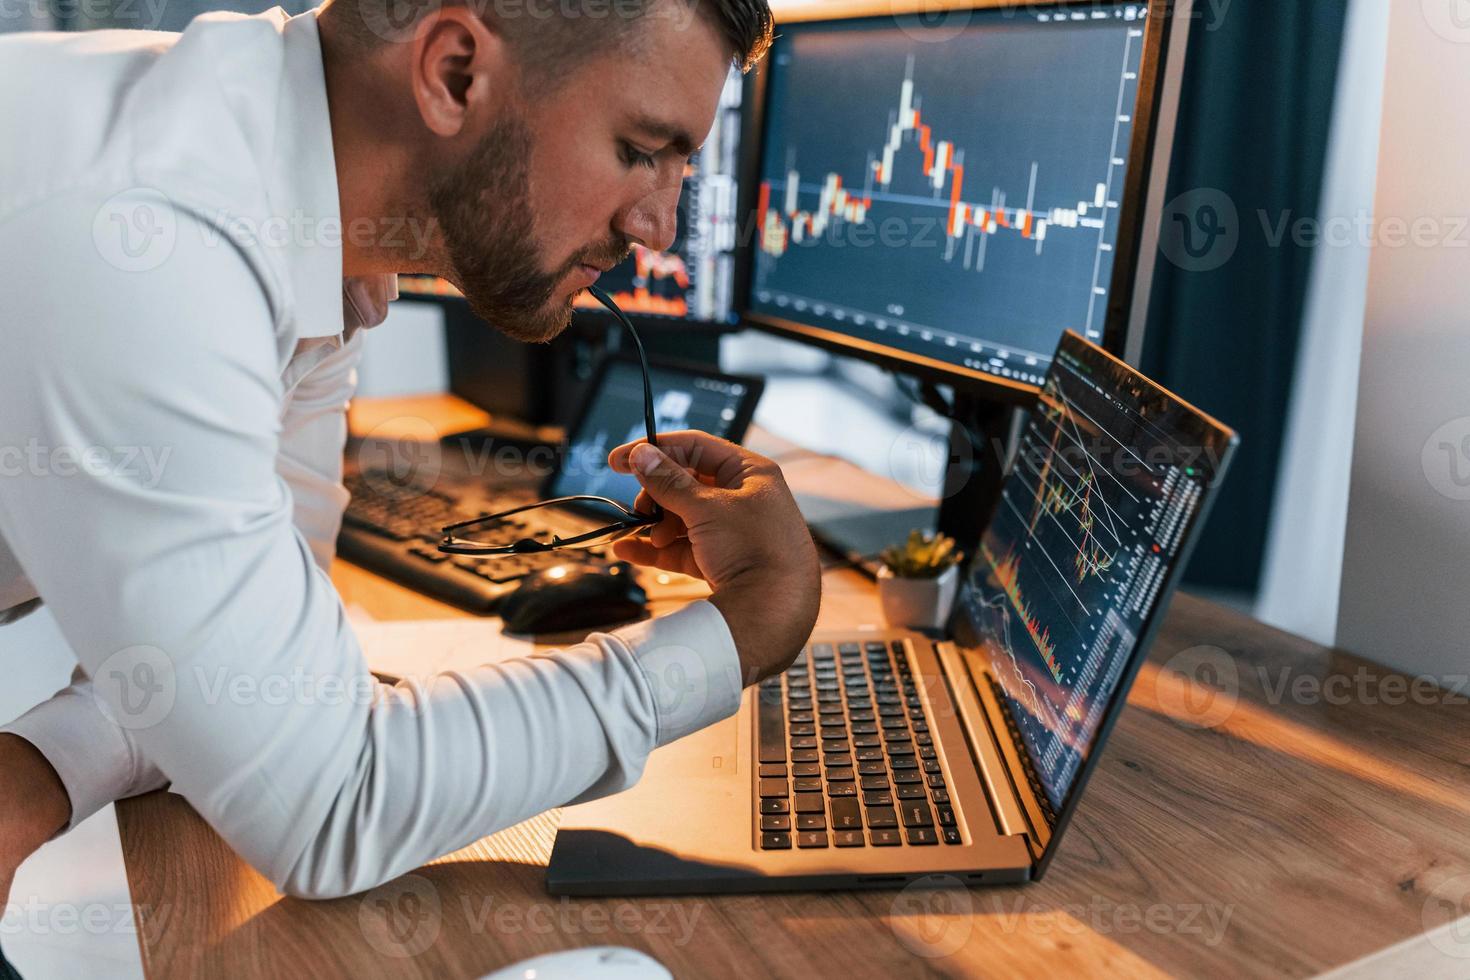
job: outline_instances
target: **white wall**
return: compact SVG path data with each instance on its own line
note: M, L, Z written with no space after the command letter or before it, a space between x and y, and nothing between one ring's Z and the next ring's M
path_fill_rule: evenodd
M1470 420L1470 232L1463 224L1470 211L1470 8L1461 0L1393 0L1390 17L1382 134L1375 205L1377 241L1371 255L1337 640L1340 646L1411 673L1463 674L1470 665Z
M1256 613L1263 621L1330 646L1336 635L1362 333L1366 307L1370 247L1359 231L1371 219L1378 159L1389 0L1352 0L1346 21L1318 216L1338 244L1317 247L1304 310L1302 337L1294 378L1294 393L1286 430Z

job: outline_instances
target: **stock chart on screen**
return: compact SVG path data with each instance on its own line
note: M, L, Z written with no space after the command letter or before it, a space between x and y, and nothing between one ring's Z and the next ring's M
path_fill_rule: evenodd
M737 242L737 199L743 77L733 70L723 88L714 124L704 144L687 165L680 199L675 244L666 252L635 245L631 257L602 276L599 283L629 316L661 318L716 324L736 323L733 305L734 258ZM587 293L580 294L575 306L601 315L602 307Z
M1060 808L1089 750L1111 698L1164 591L1212 486L1219 480L1235 441L1235 435L1075 335L1065 336L1022 438L1000 501L975 558L956 622L956 636L965 644L985 651L1042 791L1052 808Z
M1041 385L1052 351L1064 328L1098 341L1103 334L1143 54L1146 5L1105 3L1074 8L1009 8L967 12L962 29L891 18L784 26L771 54L762 163L757 193L752 308L760 313L826 329L1029 384Z

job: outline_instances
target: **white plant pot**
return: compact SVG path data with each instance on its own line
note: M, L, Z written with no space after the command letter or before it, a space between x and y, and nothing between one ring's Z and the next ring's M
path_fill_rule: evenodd
M879 568L877 581L881 605L888 625L893 628L937 630L943 628L947 621L958 590L959 566L952 566L936 578L904 578L896 576L887 566Z

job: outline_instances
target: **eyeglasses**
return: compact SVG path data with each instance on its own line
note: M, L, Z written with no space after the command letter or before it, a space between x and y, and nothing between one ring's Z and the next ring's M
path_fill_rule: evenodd
M437 547L440 552L481 557L494 557L531 554L591 547L608 544L636 533L662 520L662 510L655 504L650 514L641 514L610 498L593 495L572 495L525 505L501 512L456 523L441 528L442 538ZM525 526L518 522L510 522L511 518L536 509L570 503L593 503L611 508L618 516L609 524L589 531L565 537L553 534L549 541L530 537L516 537L514 532ZM590 286L587 291L613 314L634 340L642 372L645 422L648 443L657 447L654 407L649 369L643 344L632 324L607 293L595 286ZM500 540L489 541L460 537L456 533L473 528L483 528L508 523L493 536Z

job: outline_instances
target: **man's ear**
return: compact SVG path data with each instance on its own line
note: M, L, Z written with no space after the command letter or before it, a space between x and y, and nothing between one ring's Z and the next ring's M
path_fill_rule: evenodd
M414 96L424 124L437 135L448 138L459 136L474 117L493 112L504 96L510 67L505 42L502 36L493 31L468 7L456 4L442 6L428 16L431 22L415 33L410 71Z

